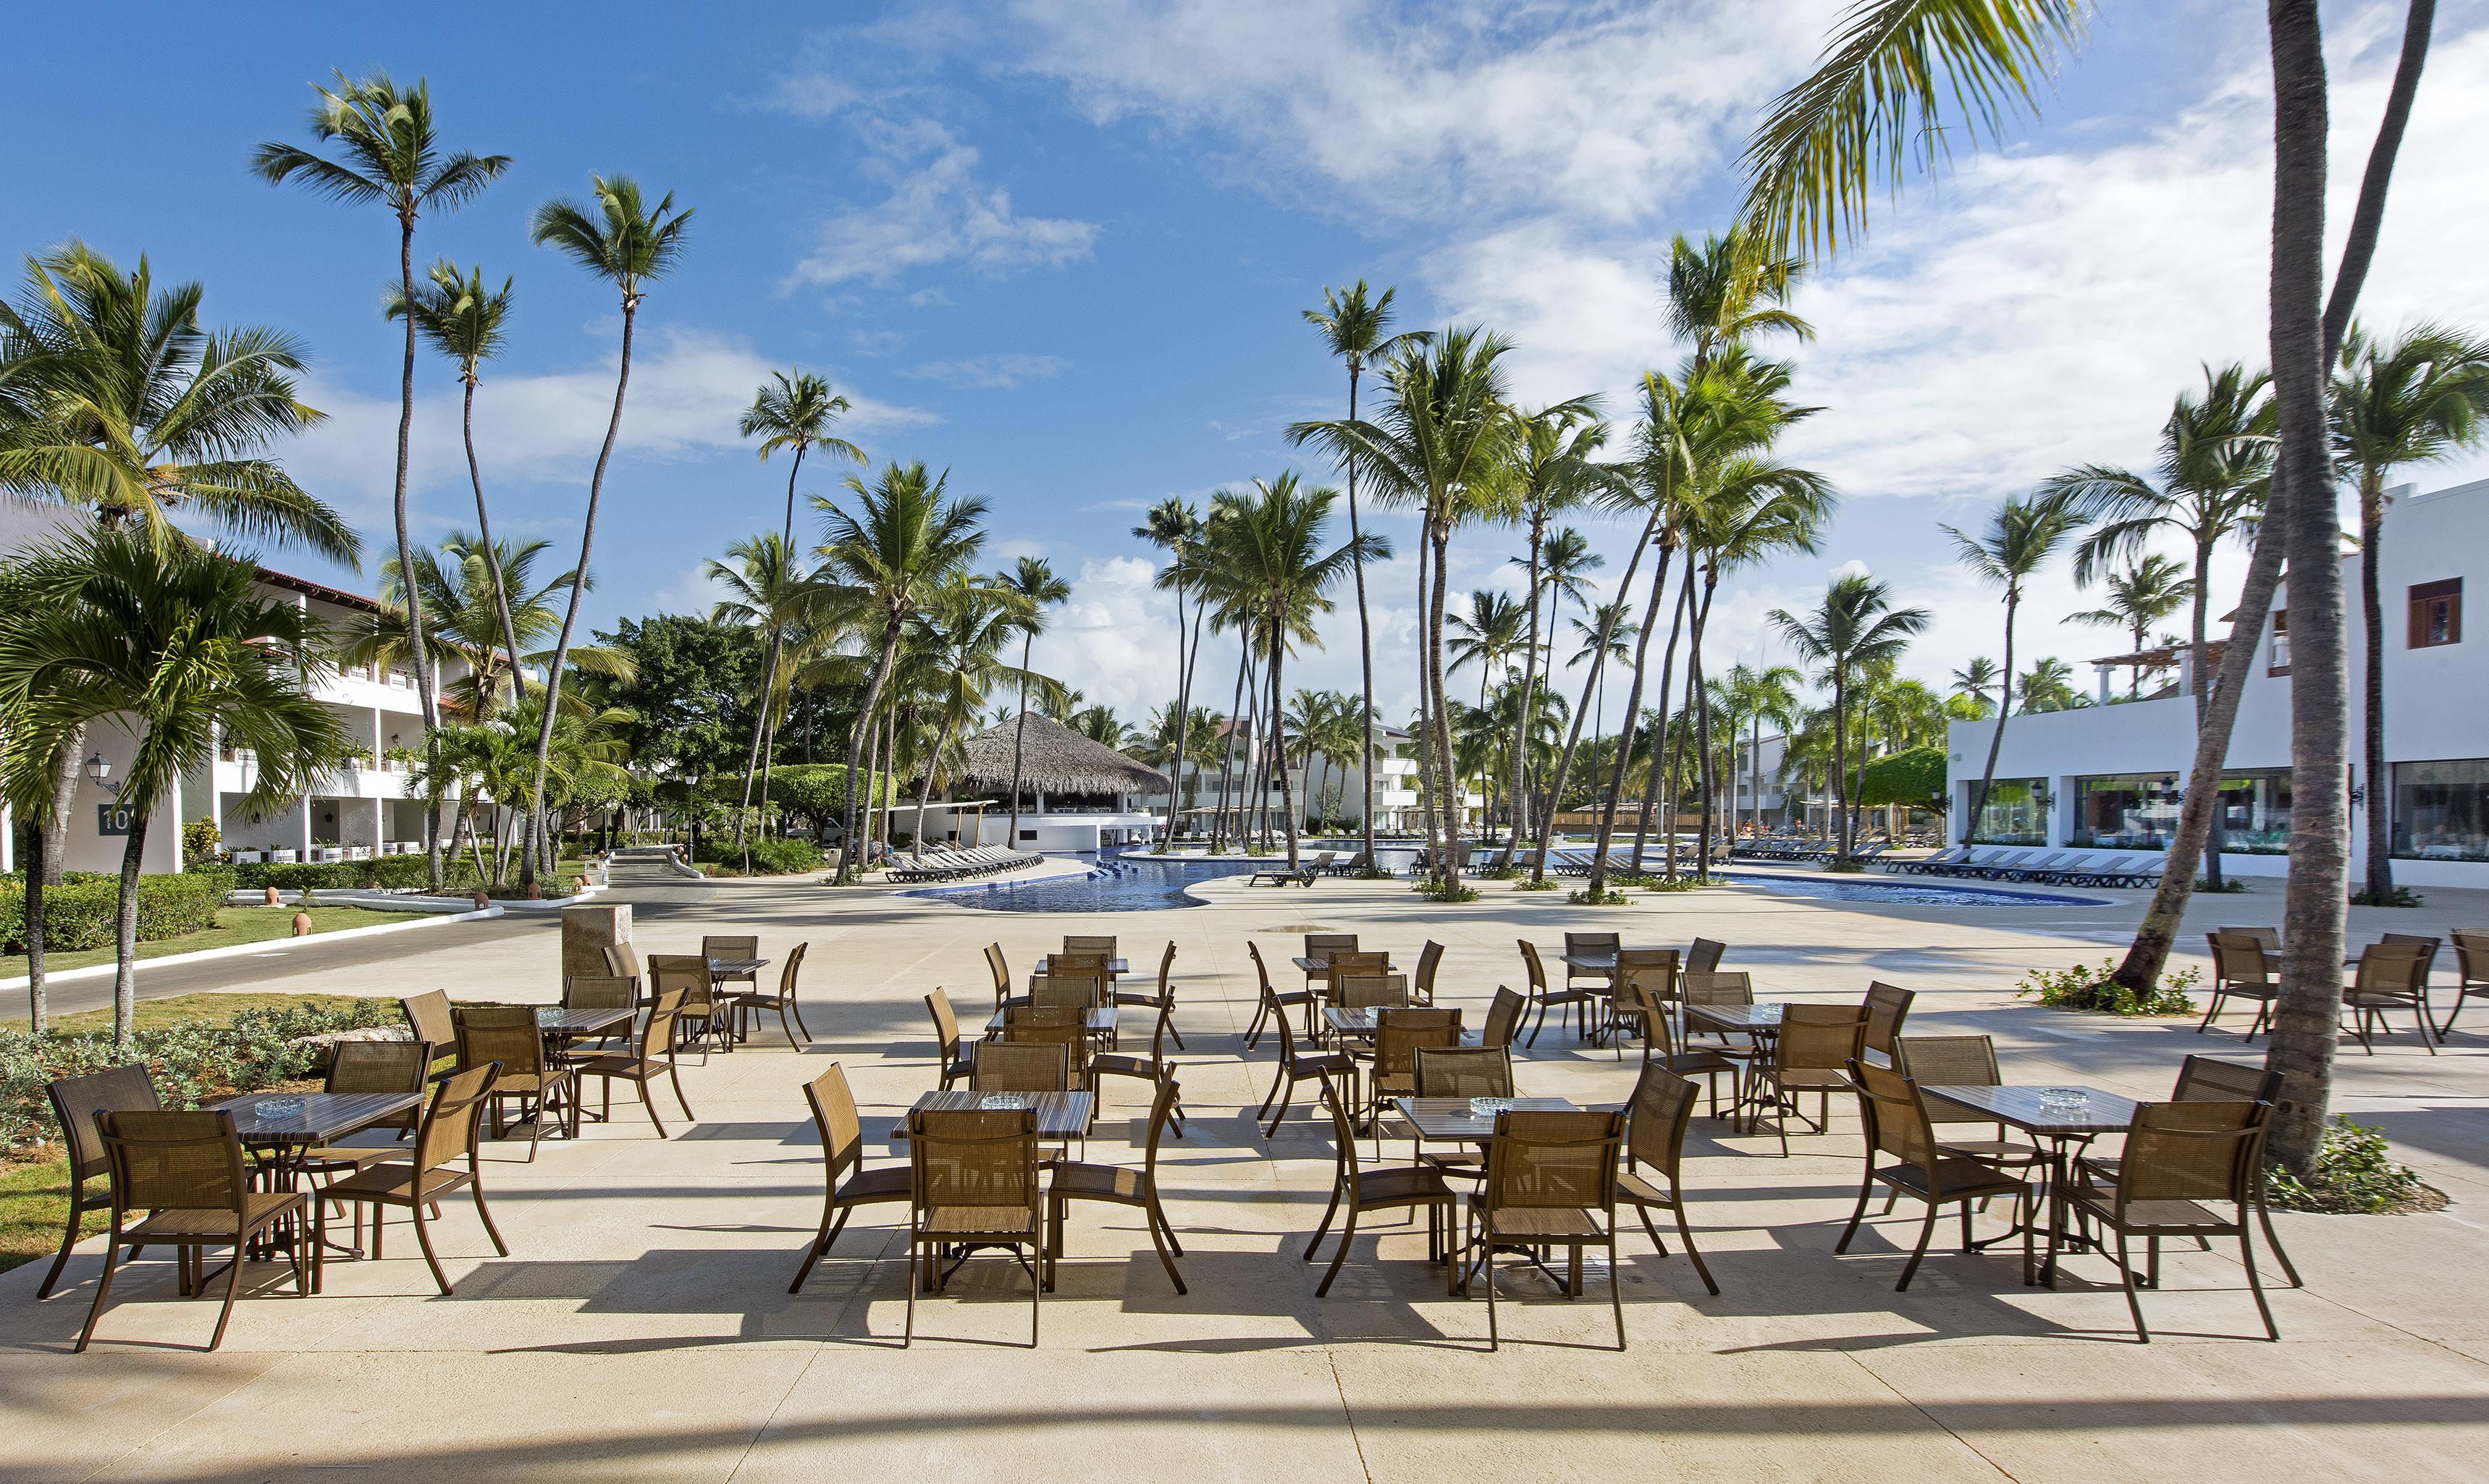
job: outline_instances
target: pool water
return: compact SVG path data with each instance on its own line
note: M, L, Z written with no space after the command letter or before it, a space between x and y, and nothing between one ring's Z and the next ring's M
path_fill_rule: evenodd
M1827 900L1908 905L2026 907L2103 905L2100 899L2055 894L1886 880L1780 875L1737 871L1731 874L1731 881L1750 884L1773 894Z
M1160 861L1109 854L1101 857L1089 875L1065 875L1022 882L997 882L908 892L902 896L935 898L959 905L987 910L1027 913L1064 913L1163 910L1205 905L1184 890L1189 883L1268 869L1268 863L1234 860Z

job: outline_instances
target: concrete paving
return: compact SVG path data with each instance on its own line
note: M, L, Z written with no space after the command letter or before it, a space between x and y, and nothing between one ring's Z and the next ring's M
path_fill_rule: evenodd
M1268 1143L1250 1126L1273 1058L1239 1043L1253 1004L1248 937L1282 973L1302 930L1357 930L1409 959L1427 936L1446 943L1443 997L1479 1017L1497 984L1520 981L1517 935L1555 948L1566 927L1615 927L1632 943L1721 938L1765 997L1854 999L1872 976L1920 990L1909 1030L1994 1035L2009 1078L2160 1096L2188 1051L2246 1056L2236 1033L2061 1014L2012 999L2020 973L2111 953L2141 908L2134 894L2081 892L2091 904L2007 908L1860 906L1727 887L1590 912L1490 884L1480 904L1437 908L1390 882L1258 890L1220 880L1189 910L1067 916L1006 914L880 892L724 881L626 884L644 951L693 950L702 931L758 930L771 957L811 942L803 998L815 1042L797 1051L769 1029L735 1053L685 1059L695 1121L661 1142L633 1104L576 1143L490 1146L484 1174L508 1258L454 1202L435 1230L457 1293L438 1296L401 1225L382 1260L332 1263L323 1297L246 1298L219 1354L202 1354L214 1308L176 1298L171 1264L154 1254L125 1271L90 1354L69 1354L101 1259L88 1242L63 1294L37 1304L38 1265L0 1277L0 1480L385 1479L1249 1478L1830 1478L1884 1470L1929 1480L2270 1479L2278 1464L2354 1478L2489 1478L2489 1013L2431 1058L2407 1031L2342 1062L2340 1107L2390 1130L2398 1153L2454 1199L2446 1212L2404 1217L2279 1217L2307 1288L2271 1290L2283 1342L2264 1343L2235 1253L2172 1251L2139 1347L2108 1264L2077 1255L2055 1291L2023 1287L2010 1243L1970 1258L1939 1245L1906 1295L1892 1290L1916 1221L1900 1213L1832 1254L1861 1169L1854 1111L1792 1148L1697 1117L1686 1161L1694 1226L1724 1293L1708 1297L1681 1256L1630 1238L1618 1267L1631 1349L1616 1354L1598 1264L1580 1301L1521 1270L1502 1279L1503 1349L1488 1354L1483 1301L1446 1297L1416 1228L1362 1235L1329 1299L1301 1257L1332 1169L1328 1128L1302 1110ZM900 1224L867 1212L796 1297L785 1292L820 1210L819 1161L799 1084L836 1059L855 1084L876 1161L893 1120L934 1079L924 992L941 984L967 1012L990 1002L980 948L997 940L1021 971L1066 931L1117 933L1137 967L1175 941L1181 1076L1194 1119L1160 1166L1191 1295L1176 1297L1129 1213L1075 1207L1065 1264L1032 1353L1025 1277L1004 1259L978 1260L918 1309L915 1346L900 1349L905 1269ZM557 999L553 924L500 923L233 966L218 988ZM1630 1089L1634 1064L1549 1031L1520 1063L1521 1090L1614 1102ZM2489 922L2483 895L2435 891L2420 911L2354 911L2354 937ZM1088 1158L1137 1161L1142 1088L1113 1083ZM2203 902L2189 927L2276 922L2277 892Z

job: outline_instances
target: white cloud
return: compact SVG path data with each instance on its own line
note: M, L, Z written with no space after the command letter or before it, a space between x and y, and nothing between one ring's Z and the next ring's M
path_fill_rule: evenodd
M1010 389L1025 382L1053 378L1073 365L1067 357L1051 355L1012 353L920 364L901 373L908 378L936 381L955 387L988 389Z
M884 285L911 271L958 262L991 275L1062 265L1089 256L1100 232L1095 224L1075 219L1024 215L1015 208L1009 189L979 178L980 154L930 118L857 115L868 173L889 186L889 195L878 204L837 211L820 225L812 251L795 265L791 277L798 283L833 287L859 280Z

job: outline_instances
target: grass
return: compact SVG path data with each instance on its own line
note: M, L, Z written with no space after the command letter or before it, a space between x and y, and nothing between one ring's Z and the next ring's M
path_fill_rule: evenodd
M291 905L276 907L220 908L216 927L167 940L138 944L138 956L141 960L176 954L281 939L291 936L293 916L300 908ZM409 920L424 914L377 911L358 907L316 906L309 909L315 934ZM106 948L46 955L47 973L115 962L114 949ZM25 956L0 956L0 979L23 977L29 972Z
M331 1008L354 1003L358 997L243 991L209 991L136 1002L132 1027L133 1033L187 1022L228 1023L240 1012L306 1004ZM112 1024L112 1010L104 1008L50 1017L50 1028L55 1032L110 1031ZM0 1020L0 1025L23 1030L28 1018L22 1013Z

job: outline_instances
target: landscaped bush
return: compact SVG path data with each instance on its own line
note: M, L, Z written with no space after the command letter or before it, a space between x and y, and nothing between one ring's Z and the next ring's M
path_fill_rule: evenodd
M216 870L139 877L137 937L144 942L162 941L215 926L215 911L235 880L229 870ZM119 896L118 876L100 872L69 872L61 885L45 888L43 898L46 951L67 953L108 947L114 943ZM24 881L21 873L0 878L0 949L12 954L26 953Z
M2339 1114L2328 1121L2309 1179L2304 1184L2277 1165L2268 1173L2268 1203L2277 1208L2330 1213L2388 1213L2440 1209L2446 1202L2442 1193L2422 1183L2415 1170L2392 1161L2386 1136L2377 1128L2352 1123Z
M272 886L287 894L309 890L352 890L422 891L427 885L426 859L419 855L402 855L356 861L316 864L288 863L245 864L232 869L235 881L244 891ZM484 883L470 859L444 859L442 893L465 897ZM576 890L575 876L539 876L546 897L559 897ZM514 883L483 888L498 897L518 897Z
M2047 1008L2094 1012L2125 1016L2191 1014L2198 1009L2186 991L2201 980L2202 969L2192 967L2164 975L2156 990L2141 994L2112 980L2119 961L2114 956L2103 958L2098 968L2077 964L2062 971L2033 970L2025 976L2017 991L2017 997L2032 996Z
M323 1056L319 1047L292 1044L300 1038L329 1032L400 1023L398 1006L385 1000L359 1000L335 1008L313 1005L244 1010L226 1022L194 1020L134 1034L131 1056L148 1065L158 1093L168 1107L183 1108L314 1074ZM46 1084L61 1077L88 1074L119 1065L108 1031L53 1032L39 1038L18 1029L0 1028L0 1156L37 1155L59 1139L46 1097Z
M745 846L737 846L730 837L719 838L704 838L696 864L728 866L740 869L748 846L754 874L795 874L820 870L827 865L824 853L809 841L778 838L748 838Z

